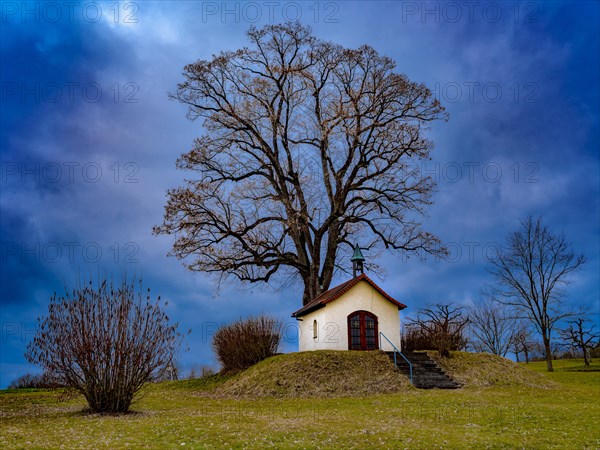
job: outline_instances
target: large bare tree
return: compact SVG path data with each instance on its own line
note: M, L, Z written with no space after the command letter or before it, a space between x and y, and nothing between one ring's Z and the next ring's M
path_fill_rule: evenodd
M249 47L221 53L210 60L200 60L184 67L185 78L171 97L189 106L188 118L203 120L203 134L195 140L193 149L179 158L177 167L195 172L183 187L169 191L163 224L153 231L177 236L172 253L184 261L188 268L252 282L269 282L276 273L302 278L304 304L329 287L341 253L348 253L357 238L366 249L385 248L409 252L423 251L445 253L437 238L419 227L424 207L429 204L434 181L415 172L416 162L428 159L432 145L423 132L430 121L447 118L443 108L425 85L415 83L395 71L395 63L366 45L352 50L315 38L309 28L293 23L248 30Z
M503 304L515 307L522 317L531 322L542 337L548 371L553 371L551 339L552 332L558 322L572 313L563 305L564 287L569 283L569 276L584 264L586 258L582 255L576 255L563 234L555 234L544 224L541 218L534 219L530 216L521 222L521 228L509 235L506 248L497 251L494 257L490 258L491 272L498 284L493 289L496 300Z

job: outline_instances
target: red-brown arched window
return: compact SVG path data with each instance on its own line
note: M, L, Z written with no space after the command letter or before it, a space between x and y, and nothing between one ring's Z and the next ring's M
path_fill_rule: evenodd
M349 350L378 350L378 321L377 316L367 311L355 311L348 316L348 346Z

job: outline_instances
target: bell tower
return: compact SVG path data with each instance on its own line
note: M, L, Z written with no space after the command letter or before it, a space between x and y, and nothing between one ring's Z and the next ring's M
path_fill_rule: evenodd
M360 274L364 273L364 269L363 264L365 259L358 244L355 244L354 251L351 259L353 267L353 276L356 277L360 272Z

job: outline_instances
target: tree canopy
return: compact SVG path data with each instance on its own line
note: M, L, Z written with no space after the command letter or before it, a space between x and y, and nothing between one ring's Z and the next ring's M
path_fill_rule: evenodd
M202 119L202 135L195 140L193 148L178 159L177 167L195 173L181 187L169 190L163 224L154 228L155 233L176 235L172 253L184 261L188 268L251 282L269 282L276 273L303 279L305 304L330 286L335 269L347 270L350 264L339 264L340 254L349 253L358 239L363 248L416 252L445 253L437 238L420 227L425 207L430 204L434 181L414 172L415 162L428 159L433 143L423 136L429 122L447 117L444 109L425 85L412 82L404 75L396 72L396 64L367 45L352 50L316 38L308 27L293 23L248 30L249 46L235 51L225 51L208 60L200 60L184 67L185 78L171 97L188 106L188 119Z

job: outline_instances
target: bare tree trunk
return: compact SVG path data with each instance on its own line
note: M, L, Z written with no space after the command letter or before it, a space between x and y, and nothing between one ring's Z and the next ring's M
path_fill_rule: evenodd
M545 357L547 365L547 371L549 372L553 372L553 357L551 349L550 339L545 335L544 334L543 340L545 351Z
M584 348L583 351L584 361L584 365L589 367L590 365L590 357L589 350L588 348Z
M304 306L306 305L315 298L323 291L327 289L322 289L319 285L319 277L317 272L314 269L309 275L304 278L304 288L302 301Z
M304 288L302 300L304 306L321 294L329 289L333 277L333 273L335 266L336 251L335 246L335 237L334 240L328 244L328 248L320 274L319 271L320 261L317 260L318 255L312 254L313 261L317 261L317 264L313 264L310 268L308 272L302 273Z

